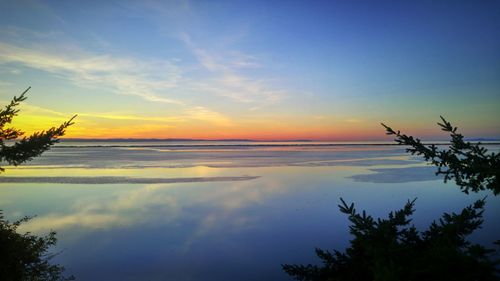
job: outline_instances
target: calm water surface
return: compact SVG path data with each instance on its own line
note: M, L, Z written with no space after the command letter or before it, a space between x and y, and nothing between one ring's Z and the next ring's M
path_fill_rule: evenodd
M56 251L63 251L53 260L64 265L69 273L82 280L290 280L281 270L281 263L318 263L314 255L314 247L343 249L349 242L347 218L339 213L337 206L341 197L376 216L385 216L389 211L402 207L407 199L417 198L414 224L421 229L445 211L457 211L479 198L489 195L483 228L471 238L488 245L500 236L500 199L488 193L465 195L452 183L444 184L434 173L435 169L426 165L419 159L408 155L399 146L365 145L319 145L308 143L257 145L245 143L190 143L192 144L152 143L100 143L64 143L24 166L16 168L9 167L0 178L0 206L8 219L14 220L26 215L38 215L20 229L42 234L52 229L57 231L59 240ZM498 151L499 146L491 146L490 150Z

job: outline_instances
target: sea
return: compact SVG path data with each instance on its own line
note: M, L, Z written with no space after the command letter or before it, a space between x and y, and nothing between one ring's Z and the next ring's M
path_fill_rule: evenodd
M483 228L469 236L471 241L493 247L492 242L500 238L500 198L487 191L466 195L451 181L444 183L442 177L435 174L436 168L429 165L419 157L408 154L404 147L388 142L317 142L193 141L70 141L66 139L39 157L18 167L3 166L6 170L0 176L0 208L7 220L14 221L25 216L34 216L31 220L21 225L19 231L43 235L53 230L57 232L57 245L50 250L57 254L50 262L64 265L67 275L73 274L78 280L213 280L222 281L292 280L281 268L282 264L321 264L314 252L315 248L343 250L350 244L349 221L339 210L340 198L375 217L387 217L389 212L402 208L407 201L416 199L412 223L421 231L445 212L457 212L474 201L486 197ZM485 146L491 151L500 152L500 144Z

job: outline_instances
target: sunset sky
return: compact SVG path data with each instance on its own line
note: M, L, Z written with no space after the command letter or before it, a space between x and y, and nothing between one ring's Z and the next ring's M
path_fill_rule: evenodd
M0 101L4 104L28 87L33 86L14 125L31 132L55 126L78 113L76 124L69 128L67 138L196 138L211 139L242 138L264 140L302 139L323 140L387 140L380 122L429 139L446 138L435 125L442 114L470 137L500 138L500 1L200 1L40 1L0 0Z

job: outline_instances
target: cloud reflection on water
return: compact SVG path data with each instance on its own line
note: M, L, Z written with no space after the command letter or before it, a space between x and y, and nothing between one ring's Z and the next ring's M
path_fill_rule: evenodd
M52 211L46 214L41 214L22 226L20 230L39 233L54 229L60 231L70 228L79 228L88 230L109 229L120 227L129 227L143 224L166 223L171 223L177 219L185 216L189 217L194 208L202 206L206 209L205 218L199 220L199 229L194 233L203 233L210 225L222 220L227 222L231 220L229 224L235 227L244 225L253 219L245 217L233 217L229 214L233 210L245 207L250 204L257 204L269 195L283 192L283 186L273 181L265 181L257 185L243 182L227 184L211 182L209 186L200 187L193 183L180 185L170 184L154 184L144 185L138 188L133 187L124 190L120 190L123 185L112 186L104 185L100 188L111 188L110 193L103 196L92 196L92 190L87 195L75 199L67 208L57 212Z
M388 211L400 208L407 199L418 197L415 223L417 227L427 226L442 211L458 210L485 194L464 195L451 183L445 185L434 173L434 169L408 157L402 150L390 150L359 151L333 150L325 153L321 151L256 153L250 152L213 152L167 159L148 151L143 162L139 155L121 154L120 150L107 151L106 156L110 158L103 169L95 165L99 161L86 154L82 158L59 161L59 156L46 159L33 166L10 169L5 175L15 177L69 177L90 178L109 177L152 178L220 178L250 175L260 177L251 180L239 181L156 184L105 183L95 184L0 183L1 202L7 218L15 219L25 215L38 214L35 218L21 227L22 231L45 233L52 228L58 232L60 250L65 251L55 259L81 280L163 280L168 277L178 280L203 280L208 276L225 281L244 275L247 280L261 280L265 277L274 280L288 280L280 269L280 263L306 263L314 260L313 247L340 249L345 246L349 238L346 218L338 212L339 196L376 216L386 216ZM478 239L490 242L500 231L494 222L498 220L498 198L488 198L490 208L485 214L485 225ZM213 163L236 163L233 168L219 168L207 167ZM190 166L186 168L164 168L175 164ZM85 165L93 169L79 167L63 168L67 165ZM88 153L94 155L100 152L89 148ZM239 154L247 157L237 160Z

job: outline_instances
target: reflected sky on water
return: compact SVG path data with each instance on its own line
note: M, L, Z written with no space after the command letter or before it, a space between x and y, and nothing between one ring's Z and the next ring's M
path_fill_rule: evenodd
M80 280L289 280L279 266L284 263L313 263L318 261L314 255L314 247L343 249L349 241L347 218L338 211L339 197L376 216L385 216L391 210L401 208L408 199L417 198L414 223L421 229L446 211L457 211L477 199L489 194L483 229L471 237L476 241L488 243L499 238L500 200L487 192L465 196L453 183L444 184L434 173L434 168L427 166L417 158L407 155L400 146L366 146L302 147L198 148L178 151L169 147L57 147L25 166L7 169L0 179L0 205L8 219L14 220L25 215L38 215L21 227L23 231L45 233L52 229L57 231L59 240L56 251L63 250L55 259Z

